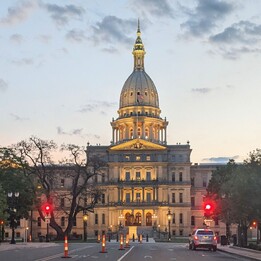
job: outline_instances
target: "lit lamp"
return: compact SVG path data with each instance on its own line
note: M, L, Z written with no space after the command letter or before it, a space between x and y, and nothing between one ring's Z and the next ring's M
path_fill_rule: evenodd
M86 243L87 239L87 226L88 216L84 211L83 215L83 219L84 231L84 240Z
M10 244L16 244L15 237L15 229L17 226L17 210L18 202L19 192L15 192L15 193L10 192L7 194L8 198L8 202L7 200L8 206L8 210L10 221L10 226L12 230L12 236Z
M160 225L159 223L158 227L159 239L160 237Z
M122 222L124 219L124 215L121 213L119 217L119 222L120 220L119 225L119 230L123 227Z
M171 239L170 227L170 223L172 216L172 212L171 214L170 209L168 209L167 217L168 221L169 232L168 237L169 242Z

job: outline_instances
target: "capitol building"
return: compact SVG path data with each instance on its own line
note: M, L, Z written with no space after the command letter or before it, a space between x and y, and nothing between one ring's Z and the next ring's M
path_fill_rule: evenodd
M190 158L192 150L189 143L170 145L167 140L167 132L168 122L166 117L162 118L159 100L159 94L153 81L145 70L145 48L141 38L141 32L138 25L136 40L132 51L134 62L133 71L124 83L120 93L119 106L116 117L111 120L112 135L111 144L104 146L87 144L86 152L90 157L97 156L107 163L101 174L93 177L91 182L95 183L101 190L102 194L92 213L88 213L87 227L84 228L83 213L78 213L71 232L75 236L83 236L83 230L87 229L88 238L94 238L99 235L104 234L116 235L120 231L136 237L141 234L151 237L187 237L194 228L203 227L207 225L218 234L225 234L225 225L218 220L204 220L203 205L206 189L211 178L212 172L218 166L202 164L192 164ZM47 233L47 224L40 219L38 211L33 211L32 218L37 221L32 224L32 238L36 239ZM66 221L63 217L59 217L61 227L65 226ZM17 233L23 234L23 228L17 228ZM66 189L67 178L62 178ZM56 232L50 228L50 235Z

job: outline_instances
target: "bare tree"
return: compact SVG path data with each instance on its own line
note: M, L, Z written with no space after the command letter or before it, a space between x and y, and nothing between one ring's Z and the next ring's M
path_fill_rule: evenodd
M30 137L29 141L22 141L12 147L20 161L20 163L25 173L31 178L36 198L35 206L38 210L40 216L44 221L45 217L42 207L45 202L52 206L50 213L50 225L57 233L57 239L63 239L65 235L69 235L72 229L74 220L79 212L84 211L92 211L95 205L100 197L101 193L100 189L92 182L92 177L101 173L106 165L104 161L100 160L98 156L90 156L82 147L74 145L62 145L60 150L67 155L59 164L54 163L53 152L57 152L58 146L52 141L48 141L35 137ZM58 222L58 217L64 216L68 219L67 226L63 229ZM67 204L61 204L61 201L65 201ZM61 184L61 180L66 181Z

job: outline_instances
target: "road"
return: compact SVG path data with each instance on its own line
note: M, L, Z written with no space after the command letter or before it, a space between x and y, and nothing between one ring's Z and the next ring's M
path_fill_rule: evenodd
M198 250L196 251L188 250L188 244L157 243L145 244L133 243L129 249L119 250L119 243L108 243L106 246L107 253L100 253L101 249L101 245L96 243L90 243L86 244L82 243L69 244L69 255L72 260L82 260L80 261L88 260L93 261L97 260L102 261L102 260L111 261L153 261L203 261L201 260L210 261L227 261L231 260L236 261L249 261L250 259L230 255L223 252L214 252L206 250ZM0 261L47 261L51 260L54 261L61 260L64 255L63 250L63 244L55 244L51 247L40 248L24 248L5 251L0 251Z

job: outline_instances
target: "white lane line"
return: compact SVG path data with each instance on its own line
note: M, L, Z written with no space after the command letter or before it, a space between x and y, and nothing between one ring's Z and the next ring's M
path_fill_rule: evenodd
M121 261L134 247L133 245L122 257L117 260L117 261Z

